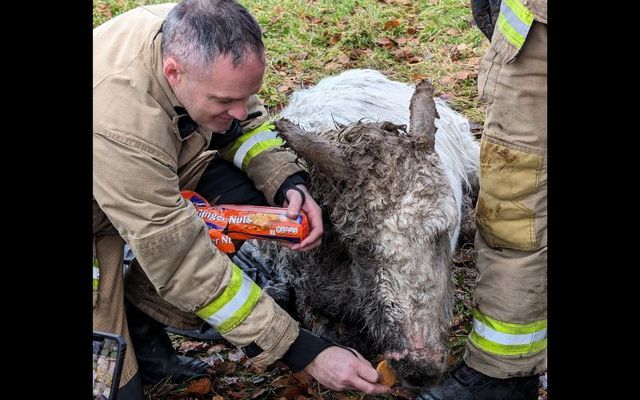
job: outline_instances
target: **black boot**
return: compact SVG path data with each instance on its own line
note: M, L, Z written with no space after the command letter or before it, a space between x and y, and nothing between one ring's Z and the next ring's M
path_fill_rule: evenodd
M180 382L196 376L207 374L210 365L198 359L177 355L167 334L164 330L165 326L152 318L134 306L125 298L125 304L128 327L139 368L139 373L144 384L155 384L164 378L170 376L174 382Z
M501 379L493 378L483 374L469 367L463 362L451 372L449 377L439 386L426 390L413 400L538 400L538 391L539 375Z
M138 371L124 386L120 387L115 398L117 400L144 400L144 391L142 382L140 377L140 373Z

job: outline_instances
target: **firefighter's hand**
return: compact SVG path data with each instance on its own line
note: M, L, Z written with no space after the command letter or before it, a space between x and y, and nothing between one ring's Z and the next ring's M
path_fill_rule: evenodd
M290 189L286 191L284 205L287 209L287 217L291 219L297 218L301 209L307 214L310 231L307 237L301 242L296 244L283 242L283 245L293 250L302 251L307 251L319 246L322 240L323 228L322 211L309 192L305 185L297 184L295 189ZM304 196L297 191L300 190L304 193Z
M354 350L355 354L343 348L335 346L331 346L324 350L314 358L314 360L305 367L304 371L310 374L321 384L331 389L339 391L354 389L369 394L376 394L391 393L390 387L377 383L379 377L378 373L367 360Z
M476 24L483 34L490 40L492 36L499 12L501 0L471 0L472 15Z

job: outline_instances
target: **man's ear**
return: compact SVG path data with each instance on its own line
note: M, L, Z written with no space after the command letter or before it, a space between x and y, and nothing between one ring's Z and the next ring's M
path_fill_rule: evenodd
M176 59L172 57L167 57L163 62L163 71L164 75L171 86L177 85L180 81L182 73L180 66Z

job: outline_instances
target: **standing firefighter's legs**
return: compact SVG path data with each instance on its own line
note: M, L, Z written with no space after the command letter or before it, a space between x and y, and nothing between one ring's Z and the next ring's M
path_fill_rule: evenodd
M546 25L534 21L518 56L513 60L508 60L497 49L495 33L490 48L481 65L478 81L480 95L489 104L481 144L480 165L480 189L476 210L476 247L479 276L475 290L472 330L468 338L464 360L441 386L427 390L419 396L420 400L486 399L497 400L536 400L538 396L538 374L546 368L547 322L547 232L547 125L546 121L547 101Z
M465 362L471 367L487 375L497 378L532 375L546 369L547 245L547 160L546 156L547 138L547 98L546 25L534 22L519 57L513 63L497 64L490 61L491 51L484 61L480 82L482 93L490 101L481 147L480 191L477 206L477 227L476 248L478 256L477 265L480 275L476 286L473 328L468 341Z

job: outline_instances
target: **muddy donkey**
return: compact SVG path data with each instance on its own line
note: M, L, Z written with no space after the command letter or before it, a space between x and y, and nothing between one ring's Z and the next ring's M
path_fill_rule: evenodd
M323 209L325 232L321 248L301 254L267 242L261 242L262 250L269 259L283 270L295 292L296 308L302 323L317 333L359 350L369 356L381 352L405 383L417 386L427 386L439 379L446 367L447 354L445 343L452 312L451 254L460 234L462 214L471 209L471 196L477 189L478 146L472 137L465 120L438 99L434 102L432 85L426 80L415 88L389 80L378 72L370 70L355 70L321 81L316 87L296 94L281 115L286 118L277 123L281 136L310 166L310 190Z

